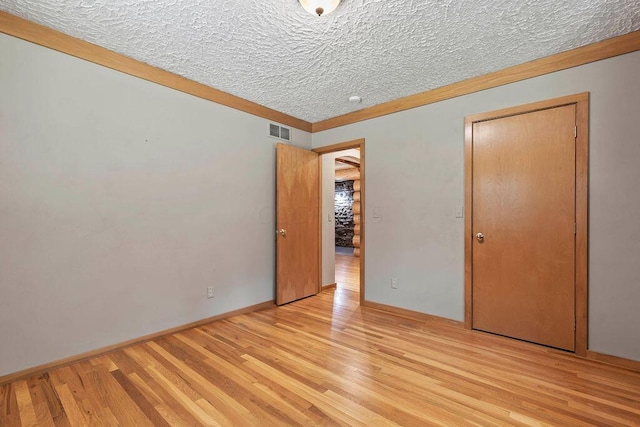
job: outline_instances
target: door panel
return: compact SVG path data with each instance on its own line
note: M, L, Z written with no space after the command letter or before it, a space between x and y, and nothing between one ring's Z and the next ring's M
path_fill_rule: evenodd
M318 154L311 151L279 143L276 148L277 156L277 179L276 183L277 193L277 229L286 231L277 235L277 271L276 300L277 304L285 304L317 293L319 289L319 171Z
M482 232L484 240L473 239L472 247L472 310L473 328L568 350L574 350L575 288L575 105L570 105L473 123L472 170L472 227L474 235Z

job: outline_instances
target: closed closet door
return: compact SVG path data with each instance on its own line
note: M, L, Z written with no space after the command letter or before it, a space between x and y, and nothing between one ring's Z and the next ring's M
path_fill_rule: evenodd
M472 328L572 351L575 347L575 270L576 184L576 105L572 104L472 123Z

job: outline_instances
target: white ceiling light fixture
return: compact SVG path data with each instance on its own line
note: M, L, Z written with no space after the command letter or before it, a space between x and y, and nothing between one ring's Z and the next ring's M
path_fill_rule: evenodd
M341 0L299 0L300 3L305 10L314 15L320 16L327 15L337 8Z

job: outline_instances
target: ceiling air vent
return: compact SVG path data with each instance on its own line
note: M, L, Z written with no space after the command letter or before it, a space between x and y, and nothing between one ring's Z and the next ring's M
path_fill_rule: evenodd
M290 128L283 127L276 124L269 124L269 136L275 138L285 141L290 142L291 140L291 132Z

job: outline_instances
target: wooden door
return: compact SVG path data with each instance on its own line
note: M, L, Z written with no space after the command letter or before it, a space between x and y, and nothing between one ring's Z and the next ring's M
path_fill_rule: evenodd
M319 291L319 240L320 236L319 211L320 194L319 179L319 158L317 153L288 145L277 144L277 175L276 179L277 205L277 270L276 301L278 305L285 304L315 294Z
M473 123L472 134L472 266L472 328L573 351L575 347L575 275L576 171L575 166L576 104L551 108Z

